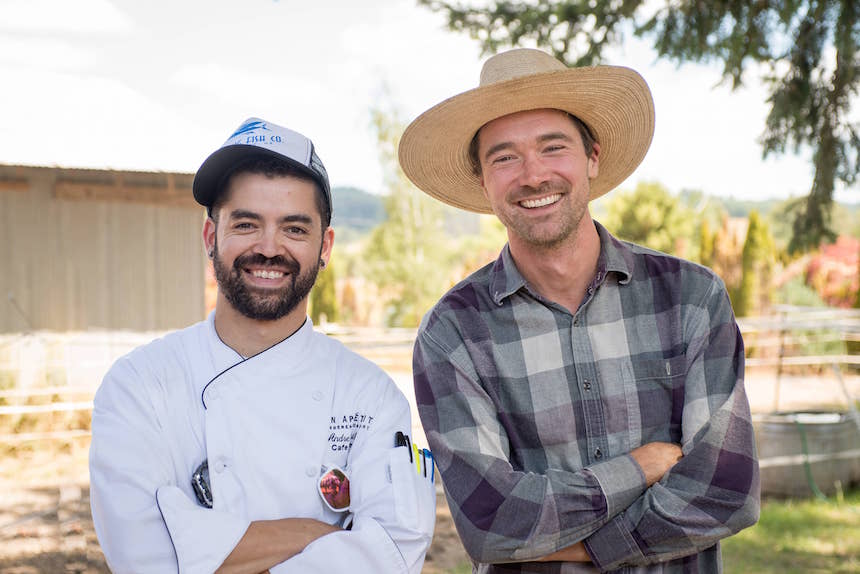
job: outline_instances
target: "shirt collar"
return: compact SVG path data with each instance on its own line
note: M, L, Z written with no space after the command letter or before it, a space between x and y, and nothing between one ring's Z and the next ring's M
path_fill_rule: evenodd
M219 336L215 327L215 311L213 310L206 319L211 347L214 351L217 366L229 366L248 359L266 354L273 354L270 352L289 353L303 349L313 334L313 323L307 316L301 327L288 337L276 343L251 357L244 357L225 343Z
M618 274L619 278L618 283L624 285L629 283L632 277L635 265L635 258L629 245L616 238L598 222L594 221L600 239L601 247L601 253L600 258L604 265L605 271L599 282L601 282L609 272L614 272Z
M629 283L632 275L635 260L629 246L613 236L598 222L594 221L600 240L600 254L598 259L597 272L591 284L598 286L611 271L619 275L619 284L625 285ZM524 287L537 297L537 294L531 291L525 279L518 270L511 254L509 244L506 244L493 266L489 283L490 295L495 303L500 306L507 297Z

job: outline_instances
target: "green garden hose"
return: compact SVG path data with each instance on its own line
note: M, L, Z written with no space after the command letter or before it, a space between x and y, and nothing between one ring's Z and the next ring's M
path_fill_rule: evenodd
M822 500L826 500L827 498L818 487L812 475L811 466L809 460L809 455L805 430L804 424L795 417L794 421L799 431L801 442L802 452L804 456L804 468L808 484L815 497Z

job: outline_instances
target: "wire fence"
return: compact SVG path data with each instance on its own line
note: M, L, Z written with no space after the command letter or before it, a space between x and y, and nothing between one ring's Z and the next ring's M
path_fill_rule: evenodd
M0 335L0 444L13 445L39 441L74 440L89 437L89 422L95 391L110 366L121 356L161 335L157 332L106 332L66 333L36 332L25 334ZM860 365L860 310L789 307L779 307L773 315L740 319L739 323L748 353L747 368L775 368L774 406L778 405L782 376L792 369L824 369L832 372L841 386L846 403L853 409L856 400L843 381L843 369L857 369ZM411 352L416 330L397 329L349 328L329 325L323 328L331 335L391 373L407 374L411 366Z

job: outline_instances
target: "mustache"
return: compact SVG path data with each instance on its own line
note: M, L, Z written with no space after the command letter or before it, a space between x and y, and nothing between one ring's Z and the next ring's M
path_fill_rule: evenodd
M281 256L277 256L269 258L258 253L245 255L238 257L234 260L233 266L238 272L242 267L249 266L276 267L285 269L292 274L297 274L300 270L300 264L294 259Z

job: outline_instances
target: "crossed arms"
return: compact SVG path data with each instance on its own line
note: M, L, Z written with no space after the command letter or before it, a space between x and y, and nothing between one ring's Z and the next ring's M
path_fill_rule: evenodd
M196 442L169 425L160 404L175 406L176 398L168 399L153 391L149 374L141 375L125 360L115 365L96 397L93 423L94 435L90 456L93 516L100 542L113 572L221 572L327 572L334 566L361 566L375 572L418 572L432 534L435 505L428 499L435 496L432 486L420 488L403 477L416 476L405 449L394 449L394 430L408 429L409 411L405 398L393 391L380 400L392 405L374 424L373 431L359 438L353 446L350 462L352 524L349 530L300 514L273 520L248 520L225 503L220 505L215 491L215 509L206 509L193 500L186 476L190 477L190 463L200 462ZM396 497L394 493L415 495L407 501ZM273 499L272 508L285 507ZM404 465L411 475L399 471ZM304 466L297 471L305 476ZM248 490L246 496L258 495Z
M683 414L679 422L681 447L664 443L646 443L623 454L594 462L577 470L549 467L540 473L518 468L507 425L517 425L510 412L500 414L498 395L485 387L466 347L441 343L461 327L440 315L427 319L416 343L413 367L419 411L444 480L452 512L466 550L476 562L495 563L548 560L591 561L602 570L663 562L701 551L758 520L758 474L749 409L743 386L743 346L725 293L716 282L711 292L704 294L702 309L684 325L687 340L682 388Z

